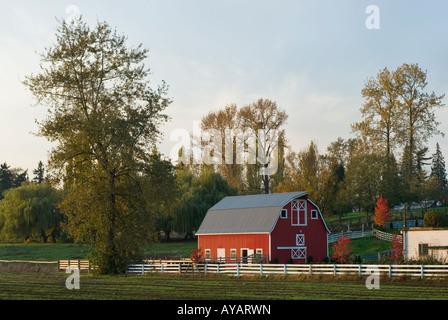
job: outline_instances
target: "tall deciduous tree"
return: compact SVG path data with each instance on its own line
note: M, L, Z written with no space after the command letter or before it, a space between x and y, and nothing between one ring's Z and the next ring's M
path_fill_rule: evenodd
M385 152L388 160L396 146L397 138L400 131L400 118L399 109L400 105L399 100L399 88L394 78L394 74L390 72L386 67L383 70L378 73L376 78L369 79L362 90L362 95L365 101L361 111L364 120L352 125L352 130L357 133L362 137L366 137L369 143L369 148L378 152Z
M438 128L440 123L436 121L435 110L445 105L442 102L444 95L439 96L434 93L427 92L427 72L422 70L417 64L404 64L395 71L395 80L399 89L400 103L401 131L398 138L402 146L406 146L403 157L407 159L407 167L405 173L405 180L410 184L417 174L415 162L417 153L424 148L424 144L435 134L443 134Z
M126 265L137 258L141 247L148 242L155 220L147 205L147 198L142 189L140 177L147 167L152 148L160 137L159 126L168 119L162 112L171 102L166 96L167 88L164 83L154 90L149 84L149 71L144 64L148 51L140 45L136 47L128 46L126 37L119 34L105 22L98 22L93 29L80 18L69 23L62 21L57 29L55 43L42 54L40 74L28 76L24 82L39 103L49 106L48 118L38 122L40 135L56 143L49 160L49 168L55 172L55 178L61 179L66 169L70 169L70 177L66 177L66 190L61 206L62 211L69 217L69 222L66 227L78 240L85 240L93 247L92 258L101 273L115 273L123 271Z
M263 163L259 164L260 170L259 169L261 179L262 193L269 194L272 188L270 183L274 175L278 173L279 169L282 169L283 160L278 157L283 155L283 150L286 144L285 130L283 128L288 118L287 112L279 108L276 102L268 99L260 99L253 103L240 109L239 114L243 130L248 129L254 130L257 134L257 151L258 157ZM260 132L264 132L262 136L259 135Z
M237 163L237 153L243 150L237 150L238 143L235 134L241 127L241 123L239 115L239 110L236 104L232 104L216 111L211 112L202 118L201 123L201 128L203 131L214 132L218 134L219 142L212 139L206 143L209 144L218 143L212 147L216 153L215 156L219 157L220 163L216 165L218 171L229 184L243 191L245 182L244 175L244 163Z

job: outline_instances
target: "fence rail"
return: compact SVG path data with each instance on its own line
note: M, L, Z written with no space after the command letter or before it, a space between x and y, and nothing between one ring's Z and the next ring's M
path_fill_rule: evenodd
M341 237L345 236L351 239L354 239L366 237L375 237L382 240L388 241L392 241L394 237L394 235L389 233L383 232L379 230L375 229L371 229L373 230L363 231L350 231L333 234L328 236L328 243L332 243L337 241ZM398 239L403 237L401 235L397 235Z
M340 238L344 236L345 236L351 239L354 239L366 237L372 237L373 235L373 230L369 230L367 231L349 231L333 234L332 234L328 236L328 243L332 243L337 241Z
M59 271L63 271L70 267L79 269L80 270L88 271L91 272L89 271L95 268L90 264L91 263L87 260L58 260L58 269Z
M155 263L153 264L135 264L127 266L126 275L142 275L154 272L175 273L179 274L184 273L192 273L196 272L204 274L219 274L236 276L249 275L258 275L262 276L275 275L357 275L361 276L366 275L371 275L373 270L379 272L379 275L386 276L390 278L404 276L426 278L433 278L448 277L448 265L386 265L342 264L239 264L208 264L190 265L178 263L166 264Z

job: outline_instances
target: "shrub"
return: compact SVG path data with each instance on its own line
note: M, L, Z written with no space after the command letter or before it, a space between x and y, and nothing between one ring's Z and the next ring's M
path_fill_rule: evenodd
M433 211L429 211L425 214L423 223L424 227L448 227L448 215L441 212Z

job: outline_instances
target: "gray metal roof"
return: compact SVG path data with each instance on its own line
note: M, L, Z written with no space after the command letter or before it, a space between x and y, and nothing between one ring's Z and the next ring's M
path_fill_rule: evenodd
M254 195L242 196L232 196L226 197L219 202L208 210L219 210L238 209L249 208L272 207L276 207L280 206L282 207L290 201L298 197L302 196L307 195L307 192L293 192L289 193L267 194Z
M294 199L308 194L305 192L295 192L293 193L286 193L262 195L238 196L226 197L214 206L210 208L196 234L236 233L257 233L270 232L274 227L281 209L289 202Z

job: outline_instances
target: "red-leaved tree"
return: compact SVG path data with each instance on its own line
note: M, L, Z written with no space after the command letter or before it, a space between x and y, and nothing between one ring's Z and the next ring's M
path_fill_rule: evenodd
M193 249L190 254L190 259L193 264L197 264L201 262L203 258L204 257L203 252L201 248L195 248L197 249Z
M352 252L351 246L352 242L347 236L344 236L340 238L333 244L333 252L332 259L338 262L339 263L345 263L349 261L351 252Z
M402 243L402 237L397 235L398 234L394 233L394 237L392 241L391 252L390 258L393 260L397 260L402 258L404 255Z
M382 195L381 195L376 204L375 210L374 214L373 219L376 224L380 226L385 226L387 222L391 217L390 210L388 204L388 200L382 197Z

